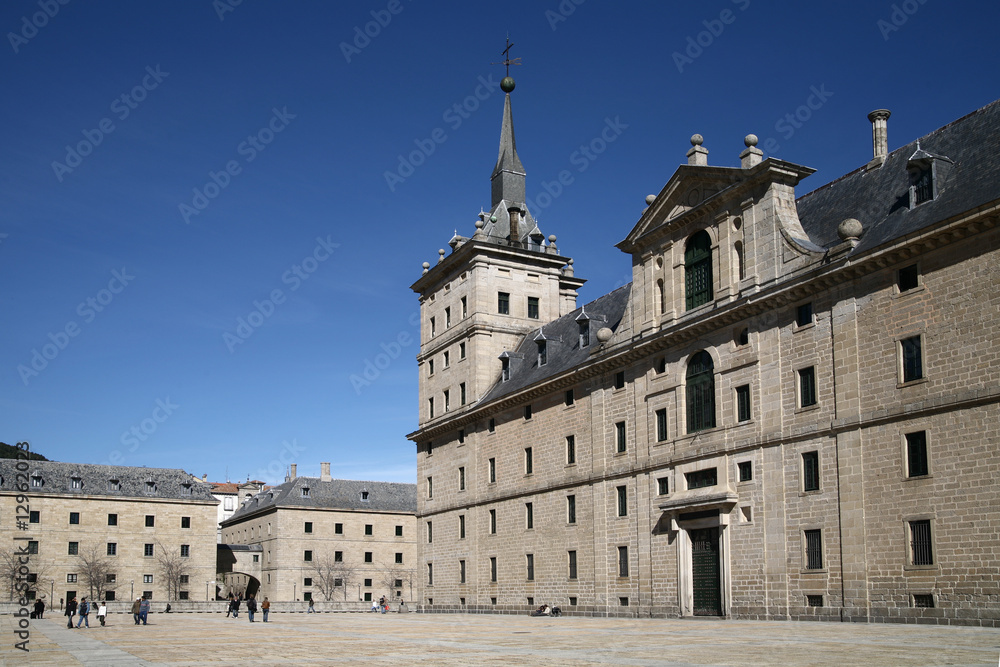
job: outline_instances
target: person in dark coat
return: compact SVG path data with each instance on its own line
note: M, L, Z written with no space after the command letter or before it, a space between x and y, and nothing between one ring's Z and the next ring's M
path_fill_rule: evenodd
M34 608L35 618L42 619L45 607L44 601L39 597L34 604Z
M73 628L73 617L76 613L77 605L76 598L74 597L68 601L66 606L65 615L68 619L67 623L67 627L71 629Z
M238 617L239 610L240 606L240 598L235 598L232 605L233 617L234 619Z
M254 615L257 610L257 604L255 598L251 595L247 600L247 604L246 602L248 616L251 623L254 622Z
M135 625L139 625L140 623L141 596L137 597L133 604L131 609L133 616Z

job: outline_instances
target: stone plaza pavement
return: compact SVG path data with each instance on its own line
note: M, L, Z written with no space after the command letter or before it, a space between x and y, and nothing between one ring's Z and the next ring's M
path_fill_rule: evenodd
M91 614L91 629L67 630L64 617L53 614L30 624L30 653L14 649L15 617L0 616L3 641L0 665L70 665L133 666L384 664L480 665L827 665L997 665L1000 660L1000 630L968 627L884 624L587 618L583 617L533 618L526 616L448 614L272 613L268 624L248 622L244 614L236 621L220 613L153 613L147 626L135 626L130 615L113 614L102 629Z

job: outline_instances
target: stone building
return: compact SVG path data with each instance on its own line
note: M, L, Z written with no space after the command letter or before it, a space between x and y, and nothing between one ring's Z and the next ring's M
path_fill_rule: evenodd
M995 625L1000 623L1000 494L1000 354L996 344L1000 294L1000 101L889 152L886 110L872 112L873 157L866 165L802 197L795 192L813 169L763 155L750 134L736 167L710 166L702 136L694 135L686 159L616 247L631 257L633 282L578 308L572 261L542 236L525 205L525 171L516 153L510 103L513 80L506 80L500 154L492 176L492 203L470 238L456 236L412 288L421 301L419 429L408 436L417 447L420 596L422 608L521 611L545 602L580 613L778 619L874 620Z
M29 597L44 596L51 604L74 596L123 601L142 595L157 601L214 599L216 564L216 501L205 486L183 470L2 459L0 465L0 549L5 554L28 549ZM6 557L0 560L8 600L10 574ZM18 485L26 485L27 491L19 491Z
M221 482L209 483L212 495L219 501L217 512L217 541L221 543L222 539L222 523L234 514L241 502L248 500L258 493L266 489L265 483L259 480L249 480L245 482Z
M342 480L330 477L330 463L321 463L320 478L297 476L294 463L287 481L259 493L243 503L222 525L223 547L247 546L255 550L251 563L256 571L234 568L225 577L231 589L277 600L304 600L350 602L378 600L382 595L403 601L413 599L416 589L413 573L416 561L416 486L412 484Z

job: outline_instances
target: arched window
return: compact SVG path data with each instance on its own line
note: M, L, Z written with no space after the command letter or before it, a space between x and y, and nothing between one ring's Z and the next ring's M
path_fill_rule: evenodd
M687 429L689 433L715 427L714 386L714 366L711 356L705 351L700 351L691 357L687 368L686 377Z
M745 262L744 249L742 241L736 241L734 245L735 257L737 265L737 273L739 281L745 279Z
M658 279L656 285L656 296L658 309L656 313L662 315L666 310L666 299L663 279Z
M713 300L712 281L711 239L707 231L703 230L690 237L685 248L685 279L686 309L689 310Z

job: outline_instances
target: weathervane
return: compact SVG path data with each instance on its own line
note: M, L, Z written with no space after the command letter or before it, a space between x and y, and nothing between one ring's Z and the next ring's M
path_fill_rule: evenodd
M509 93L514 89L515 85L514 79L509 74L509 69L510 65L521 65L521 57L510 58L509 52L513 45L510 41L508 35L506 39L506 48L501 52L504 57L503 61L490 64L500 64L505 66L505 76L501 83L501 88L504 92Z

